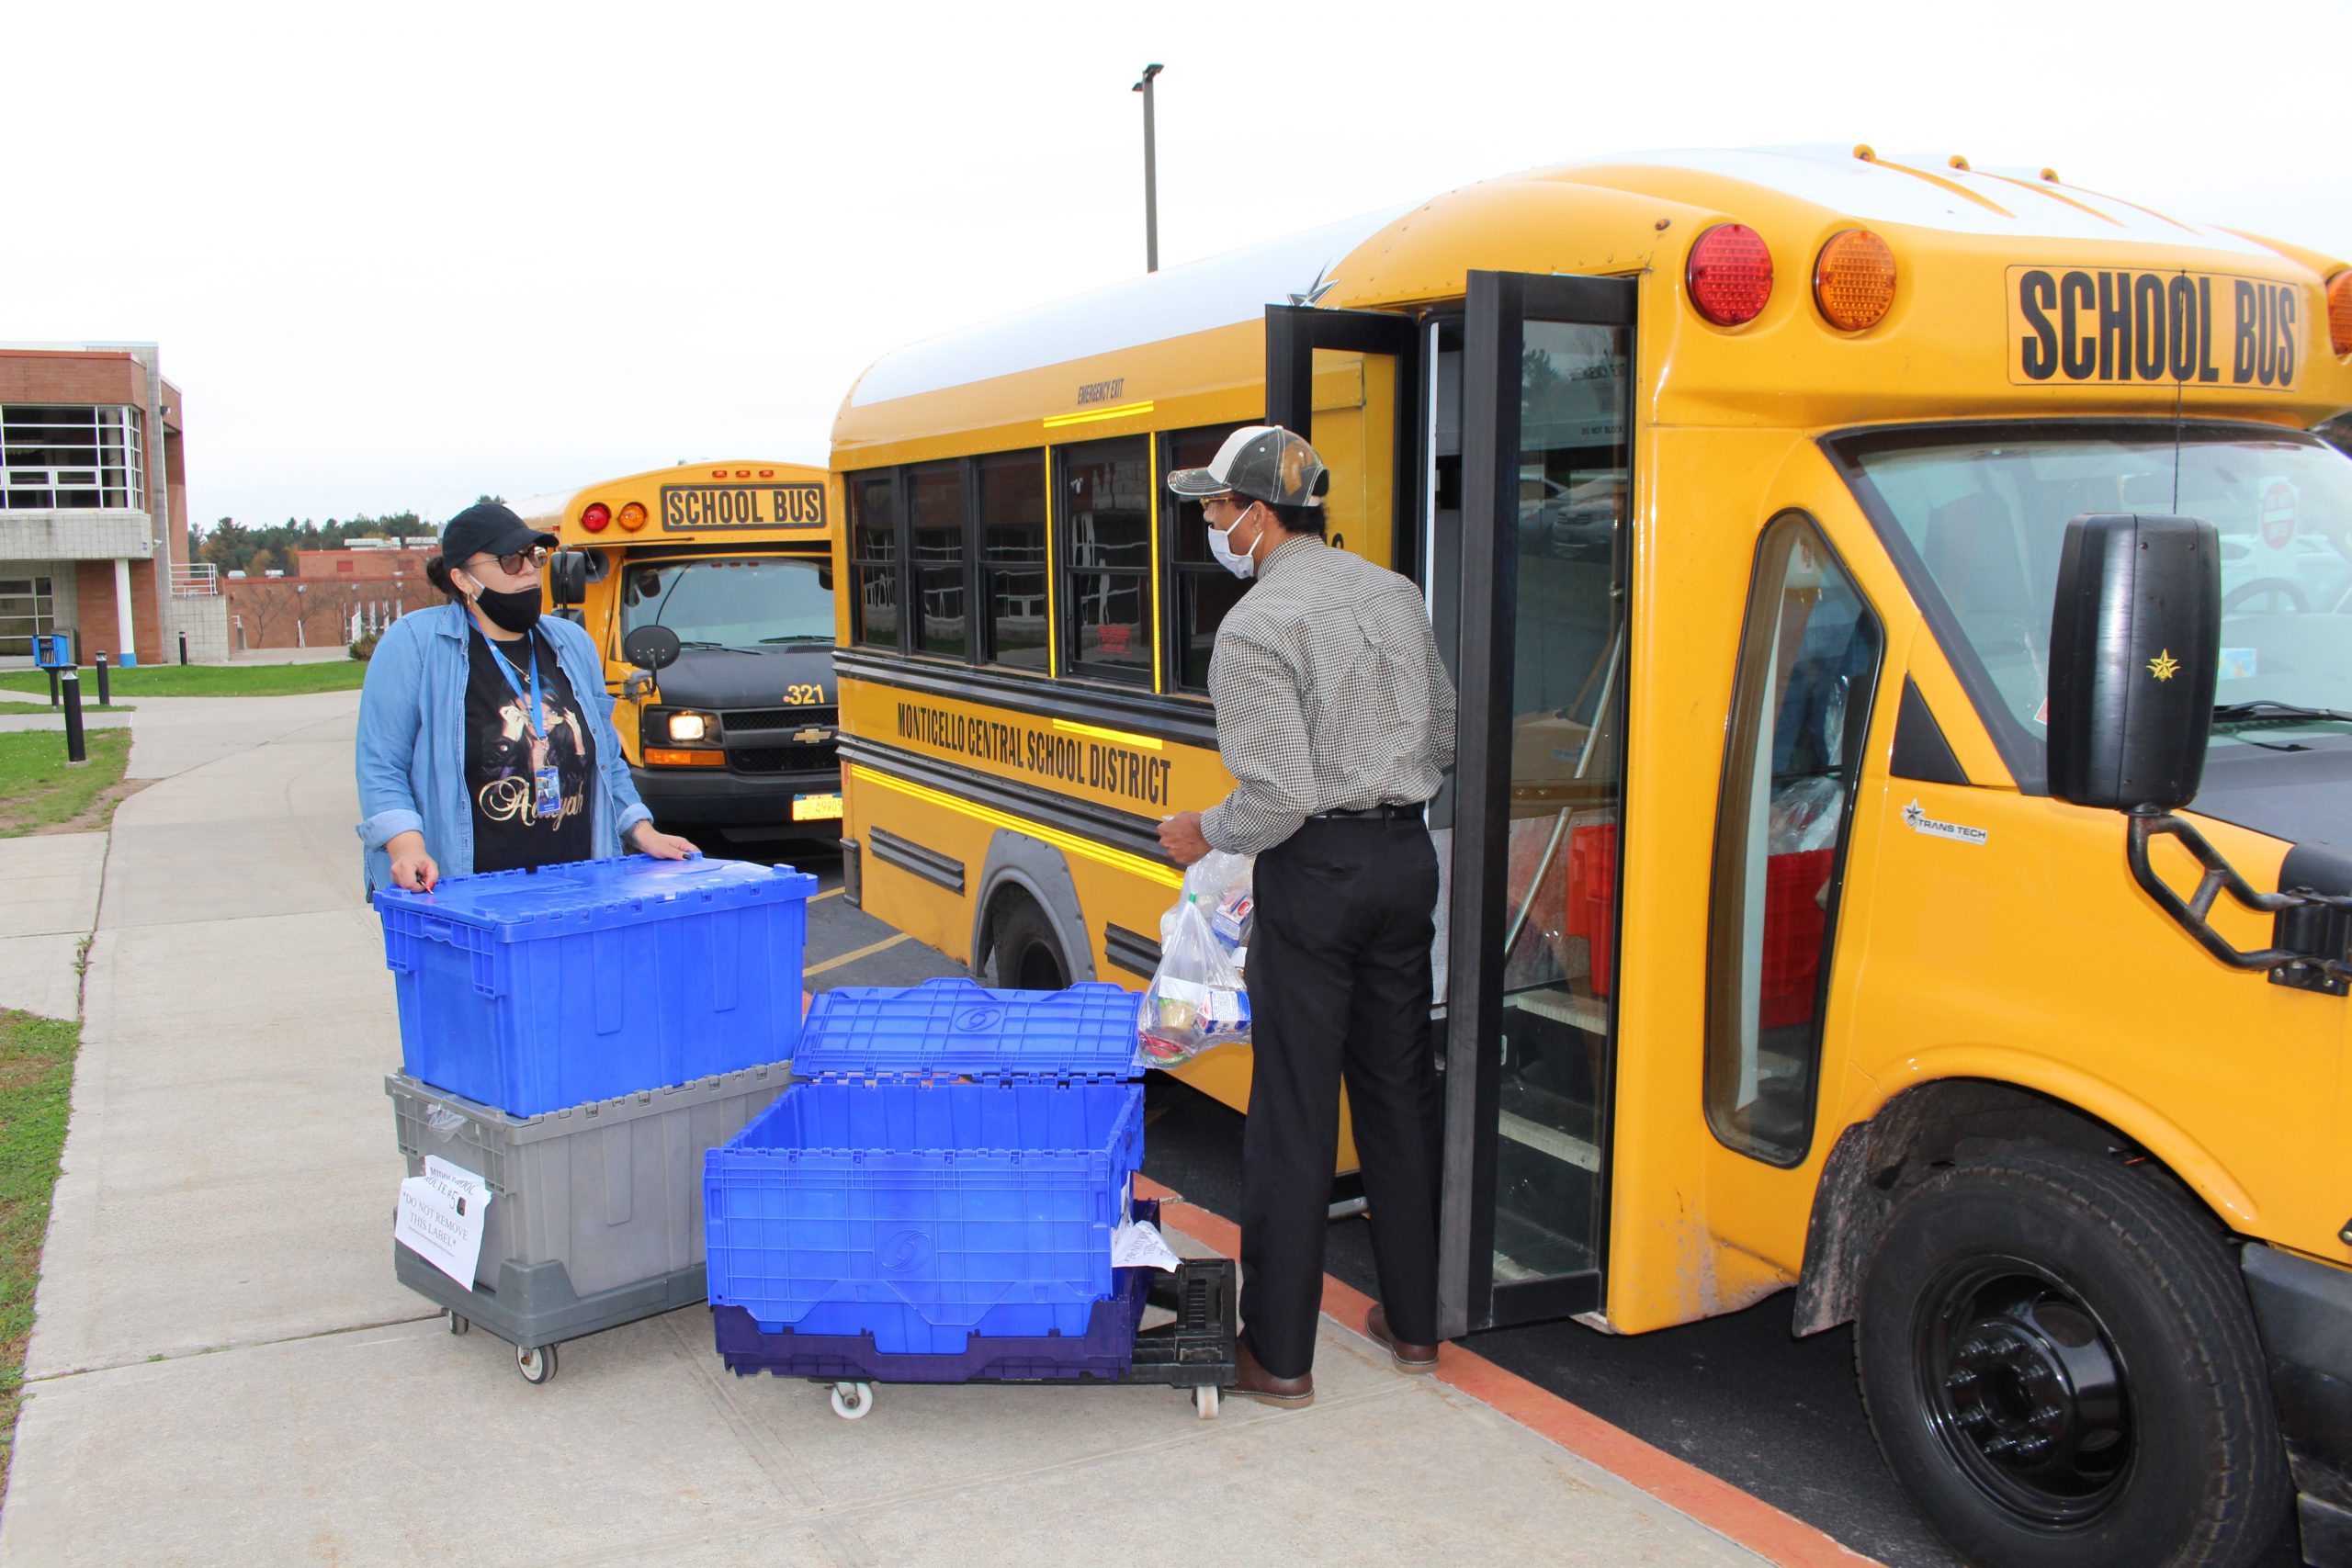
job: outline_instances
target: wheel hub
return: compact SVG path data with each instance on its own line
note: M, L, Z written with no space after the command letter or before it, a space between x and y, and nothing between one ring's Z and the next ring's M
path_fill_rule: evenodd
M2069 1292L2047 1280L2011 1274L1962 1284L1948 1293L1939 1322L1939 1353L1925 1367L1947 1442L1978 1483L2007 1507L2046 1527L2079 1523L2099 1511L2116 1492L2132 1451L2129 1404L2123 1370L2096 1319Z

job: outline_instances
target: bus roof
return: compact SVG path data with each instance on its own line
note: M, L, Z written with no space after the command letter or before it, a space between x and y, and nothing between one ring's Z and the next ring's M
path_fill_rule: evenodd
M889 403L1057 367L1080 367L1128 349L1259 322L1270 302L1389 309L1460 297L1468 268L1624 275L1644 272L1662 247L1674 256L1712 220L1747 222L1778 248L1784 286L1828 233L1859 224L1881 231L1915 254L1943 250L1997 251L2017 261L2131 256L2134 265L2211 269L2318 286L2342 262L2182 219L2060 182L2052 171L1973 171L1959 160L1906 162L1875 156L1868 148L1789 148L1636 153L1537 168L1457 188L1413 206L1374 212L1133 279L903 347L878 359L851 390L835 423L837 450L904 438L920 427L949 428L914 412L866 414ZM1054 378L1063 409L1084 377ZM2324 305L2311 317L2324 354Z
M517 515L571 547L740 542L747 532L785 536L803 532L813 541L823 541L831 517L827 469L771 459L741 458L687 463L600 481L579 489L550 492L511 503ZM605 507L607 523L602 529L586 528L582 518L595 504ZM636 530L628 528L621 514L632 504L645 509Z

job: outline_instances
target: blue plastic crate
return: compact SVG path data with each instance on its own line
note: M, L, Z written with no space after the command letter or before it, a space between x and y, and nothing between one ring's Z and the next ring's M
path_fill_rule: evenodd
M425 1083L517 1116L530 1116L792 1057L801 1012L807 903L817 879L788 868L707 859L670 862L631 857L445 879L429 895L381 889L375 895L398 996L404 1071Z
M966 980L940 980L901 990L843 987L818 998L805 1023L795 1071L817 1079L795 1084L761 1117L706 1158L707 1251L712 1304L744 1309L761 1333L870 1337L878 1354L964 1355L969 1337L1081 1336L1114 1284L1109 1245L1142 1149L1142 1087L1126 1079L1136 1071L1133 996L1114 986L1088 983L1059 993L986 990Z

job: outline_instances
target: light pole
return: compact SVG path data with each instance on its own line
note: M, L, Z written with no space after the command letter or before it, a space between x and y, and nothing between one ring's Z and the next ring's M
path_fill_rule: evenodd
M1165 69L1161 63L1151 63L1147 66L1131 90L1143 96L1145 186L1148 271L1156 272L1158 267L1154 97L1153 79Z

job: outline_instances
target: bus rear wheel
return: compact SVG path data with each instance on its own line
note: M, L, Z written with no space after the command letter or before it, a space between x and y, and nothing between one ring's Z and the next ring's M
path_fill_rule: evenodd
M1888 1468L1923 1516L1967 1561L1995 1568L2241 1568L2260 1554L2287 1517L2284 1454L2245 1287L2218 1228L2191 1201L2158 1179L2104 1158L2062 1151L2017 1152L1940 1169L1900 1201L1862 1279L1855 1348L1864 1402Z
M1008 892L1001 897L992 926L991 960L997 987L1027 990L1062 990L1069 984L1069 967L1051 921L1033 899L1022 892Z

